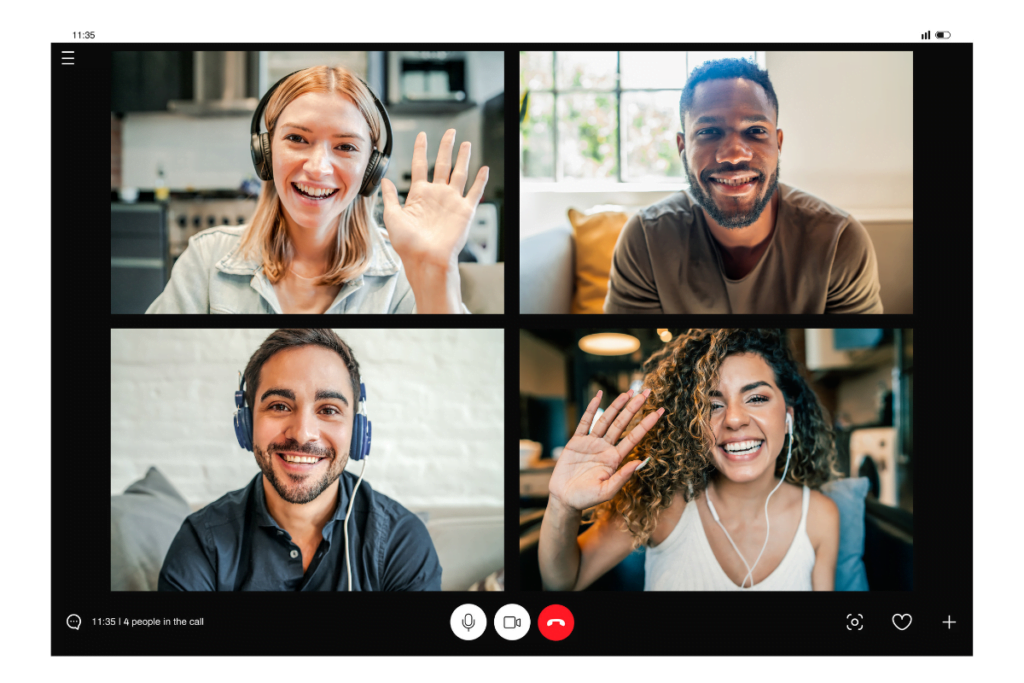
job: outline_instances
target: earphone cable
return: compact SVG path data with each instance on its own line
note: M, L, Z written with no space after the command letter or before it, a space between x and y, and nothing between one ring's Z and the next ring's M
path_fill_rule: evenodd
M761 551L758 556L753 566L747 571L751 581L751 589L754 585L752 572L761 558L767 546L770 533L770 520L767 513L768 503L773 493L781 486L785 479L787 473L790 460L792 445L792 436L790 433L789 438L789 446L786 463L783 474L780 481L766 499L765 509L766 521L766 539ZM746 577L744 577L744 585L746 581Z
M748 576L752 570L742 554L720 521L716 511L711 500L710 493L710 487L707 488L708 494L706 497L709 508L711 511L715 520L722 529L730 543L741 559L748 570ZM741 585L741 589L746 581L746 576L745 576Z
M768 502L773 494L781 486L785 479L790 461L792 450L792 443L793 439L790 419L787 415L787 423L790 428L788 436L788 447L787 458L781 480L767 497L765 506L766 524L766 537L765 542L753 566L749 565L720 520L711 500L710 495L705 496L709 507L715 520L719 525L725 534L730 543L748 569L748 573L745 576L740 586L742 589L745 585L748 576L751 581L751 589L754 585L752 573L762 556L767 545L770 534L770 522L767 512Z
M356 497L356 493L363 478L368 458L364 457L360 474L356 484L353 489L347 512L346 512L344 529L346 560L346 567L348 575L348 591L352 592L352 573L350 559L348 534L347 529L353 506Z

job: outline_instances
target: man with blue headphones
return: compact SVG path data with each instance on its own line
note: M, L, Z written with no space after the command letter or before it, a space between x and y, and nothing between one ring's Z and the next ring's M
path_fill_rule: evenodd
M278 330L268 337L250 359L235 394L234 431L240 447L252 451L261 472L244 488L226 495L186 519L166 555L159 579L159 590L269 590L273 591L386 590L440 590L441 567L424 523L394 500L372 490L362 477L344 471L349 459L361 461L365 470L372 432L366 412L366 387L360 380L359 367L349 347L330 329Z

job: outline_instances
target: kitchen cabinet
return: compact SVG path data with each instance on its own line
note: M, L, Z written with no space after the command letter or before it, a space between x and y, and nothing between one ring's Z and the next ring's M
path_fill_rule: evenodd
M112 76L111 87L111 111L118 113L152 111L167 112L169 100L191 100L193 96L193 51L113 51L111 59Z
M165 207L161 204L127 204L111 203L111 313L116 314L141 314L160 295L169 276Z

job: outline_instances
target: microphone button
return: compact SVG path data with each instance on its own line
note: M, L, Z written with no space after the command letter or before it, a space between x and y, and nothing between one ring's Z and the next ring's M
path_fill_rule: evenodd
M475 640L486 630L487 618L481 608L472 604L462 604L452 612L450 619L450 626L454 634L462 640Z

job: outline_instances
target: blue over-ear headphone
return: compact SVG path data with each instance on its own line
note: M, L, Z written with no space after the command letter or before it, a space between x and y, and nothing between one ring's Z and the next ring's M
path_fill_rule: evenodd
M360 383L360 393L356 415L355 413L349 456L351 460L361 460L367 456L370 451L372 432L372 426L367 416L365 407L366 397L365 384ZM252 451L253 447L252 436L253 431L252 412L251 408L245 405L244 387L245 379L240 372L240 381L239 388L235 393L235 402L236 408L233 421L236 437L241 448Z

